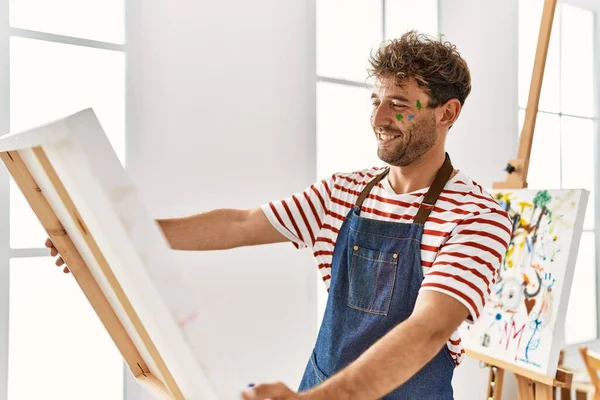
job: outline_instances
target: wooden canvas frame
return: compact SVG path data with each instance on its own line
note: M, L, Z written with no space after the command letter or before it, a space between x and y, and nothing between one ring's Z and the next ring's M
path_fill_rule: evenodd
M74 148L64 148L65 143L77 144L77 136L90 131L100 142L88 144L88 149L104 150L102 155L114 157L112 163L118 162L109 144L95 115L92 110L85 110L72 116L23 133L7 135L0 139L0 157L35 213L90 303L104 325L137 381L158 399L217 399L217 392L210 383L205 372L195 360L181 333L177 322L168 311L143 268L131 266L132 275L118 277L108 259L106 246L101 246L99 234L89 227L95 223L81 212L83 196L76 201L64 183L65 167L73 168L73 164L62 165L63 177L55 165ZM144 287L144 296L126 290L123 283L128 280ZM158 228L149 225L154 245L158 243L167 249L166 241L158 233ZM130 198L132 187L125 185L120 196ZM78 146L79 155L85 158L86 153ZM80 170L91 169L79 163ZM94 179L93 174L88 174L85 179Z

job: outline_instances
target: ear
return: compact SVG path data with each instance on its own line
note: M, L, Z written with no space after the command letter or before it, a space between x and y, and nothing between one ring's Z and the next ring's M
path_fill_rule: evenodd
M455 122L460 114L462 107L458 99L450 99L443 105L439 107L436 111L436 117L438 126L442 128L449 129Z

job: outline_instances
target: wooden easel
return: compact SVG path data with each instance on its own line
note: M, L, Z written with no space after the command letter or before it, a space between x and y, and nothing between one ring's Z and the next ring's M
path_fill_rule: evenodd
M71 271L77 282L107 330L137 381L158 398L168 400L185 400L181 391L117 279L108 264L93 236L88 230L72 200L48 159L43 149L38 147L33 149L34 153L72 217L86 241L103 273L132 325L135 333L141 340L143 348L138 348L130 334L121 321L44 195L18 152L0 152L0 158L27 199L52 241ZM149 354L149 359L156 367L158 376L152 374L142 353Z
M534 133L545 67L557 0L545 0L538 40L524 124L520 138L517 159L509 162L506 168L506 181L493 183L493 189L522 189L527 188L527 176ZM502 398L504 371L511 371L517 376L519 400L552 400L557 387L567 389L571 387L573 374L566 370L559 368L554 378L530 371L473 351L467 351L468 355L489 365L490 369L486 399L498 400Z
M529 165L534 132L536 122L539 103L545 67L557 0L545 0L541 22L529 93L524 124L521 133L518 150L517 159L509 162L506 168L507 175L505 182L494 182L493 189L518 189L527 188L527 176Z
M553 400L555 388L570 390L573 378L573 373L559 367L554 378L525 369L477 352L466 350L467 355L475 359L482 361L490 367L486 396L486 400L502 400L503 383L505 371L513 372L516 376L518 387L518 400ZM564 396L562 400L566 400Z

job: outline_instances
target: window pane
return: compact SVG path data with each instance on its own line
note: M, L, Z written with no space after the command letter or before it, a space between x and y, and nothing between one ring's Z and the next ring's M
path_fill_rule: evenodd
M50 257L11 260L10 267L9 366L8 400L59 398L63 400L102 400L123 398L123 364L121 355L72 276L63 274Z
M370 91L366 88L362 88L323 82L318 82L317 87L317 175L320 179L337 172L349 172L384 164L377 156L377 144L370 123L371 106ZM321 322L327 300L327 292L323 287L322 279L318 277L317 287L318 301L318 321Z
M14 27L89 39L117 43L124 43L124 0L118 0L10 0L9 4L10 14L10 25Z
M591 191L586 213L584 229L594 229L594 177L595 173L594 158L594 121L580 118L564 117L561 118L562 160L562 188L569 188L586 189Z
M386 25L386 39L395 38L399 38L405 32L413 29L419 32L437 36L438 32L438 0L420 0L417 2L410 0L386 0L386 13L385 17Z
M562 28L561 61L562 65L561 78L561 109L563 113L581 116L594 117L594 17L592 12L567 5L562 5Z
M59 118L88 107L93 107L99 118L114 149L123 163L125 154L124 85L125 74L124 65L124 53L20 38L11 38L11 74L10 78L11 92L11 132L20 131ZM38 247L44 246L37 223L30 222L36 218L30 215L29 205L23 204L23 198L13 192L11 198L11 246L15 248Z
M382 28L382 14L381 1L363 0L318 0L316 13L317 63L317 75L362 82L366 82L368 61L371 51L376 49L383 39Z
M584 232L581 239L579 252L577 260L566 318L565 337L567 345L597 338L596 284L595 261L595 242L594 233L590 232Z
M317 84L317 172L320 178L339 172L348 172L383 164L377 156L377 143L370 122L371 106L370 93L368 89L322 82Z
M556 115L544 113L538 113L533 141L527 180L529 188L536 189L557 189L561 187L560 172L560 153L561 149L560 132L560 117ZM519 136L522 129L525 113L522 109L519 114Z
M43 228L37 217L32 210L24 196L11 176L10 181L10 244L12 248L36 248L43 247L45 241L48 236L46 232Z
M519 0L519 34L518 38L519 44L519 106L526 109L528 99L535 56L543 7L543 0ZM559 41L560 5L557 4L553 25L545 69L539 107L540 111L559 112L560 102L560 45Z

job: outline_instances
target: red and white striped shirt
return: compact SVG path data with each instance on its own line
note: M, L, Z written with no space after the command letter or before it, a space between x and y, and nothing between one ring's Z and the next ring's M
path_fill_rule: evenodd
M446 185L425 224L421 247L422 265L425 277L420 290L432 290L446 294L461 302L470 312L467 322L472 322L478 318L493 285L497 271L506 252L511 233L511 223L507 214L489 194L460 170ZM333 249L344 218L355 204L364 187L382 168L373 168L351 173L338 173L286 199L265 204L262 208L270 222L299 249L308 247L312 250L327 290L329 286ZM401 195L395 193L386 178L375 186L362 205L361 217L403 223L412 222L428 188ZM447 346L457 365L462 361L464 352L458 330L448 340Z

